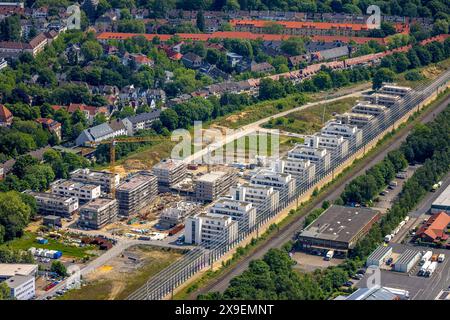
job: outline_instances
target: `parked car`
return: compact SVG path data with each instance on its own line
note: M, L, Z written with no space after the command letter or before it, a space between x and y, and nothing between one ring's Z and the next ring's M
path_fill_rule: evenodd
M386 260L386 265L388 265L388 266L392 264L393 260L393 258L391 257Z
M353 286L353 282L352 281L348 281L344 283L343 286L346 287L352 287Z

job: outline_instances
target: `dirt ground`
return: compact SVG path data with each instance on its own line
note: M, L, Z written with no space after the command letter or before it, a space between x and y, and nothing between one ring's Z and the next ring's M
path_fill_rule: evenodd
M172 250L162 250L145 246L130 247L124 254L113 259L107 264L91 273L84 278L85 284L82 288L68 292L60 299L71 300L117 300L124 299L131 293L145 283L147 279L172 263L182 256L182 253Z

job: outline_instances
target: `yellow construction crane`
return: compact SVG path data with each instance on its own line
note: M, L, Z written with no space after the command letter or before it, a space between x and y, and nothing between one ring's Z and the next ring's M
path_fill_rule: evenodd
M90 145L94 147L98 145L102 145L107 144L110 146L110 161L109 170L115 178L115 148L117 143L127 143L148 142L163 141L167 141L167 138L157 137L143 136L145 137L128 137L114 138L109 140L105 140L97 142L89 142ZM111 192L112 198L115 198L115 184L113 183L111 187Z

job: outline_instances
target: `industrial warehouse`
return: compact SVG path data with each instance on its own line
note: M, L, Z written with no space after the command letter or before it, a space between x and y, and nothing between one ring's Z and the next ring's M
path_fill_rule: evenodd
M321 250L319 251L335 250L336 253L344 256L355 246L356 242L368 232L373 224L377 222L380 217L380 213L375 210L367 208L356 208L332 205L304 230L299 233L298 240L302 249L306 251Z

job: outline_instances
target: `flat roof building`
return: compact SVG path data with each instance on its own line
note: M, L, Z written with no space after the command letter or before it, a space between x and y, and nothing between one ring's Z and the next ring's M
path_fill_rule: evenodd
M335 250L341 253L345 254L355 246L358 240L362 238L370 229L374 223L378 221L380 214L378 211L367 208L358 208L333 205L326 210L312 223L300 233L298 240L302 248L307 251L314 250Z
M416 263L420 260L422 254L418 251L410 249L408 249L400 255L400 257L395 261L394 266L394 270L398 272L408 273Z
M376 118L372 115L364 114L357 113L347 112L345 113L336 115L336 120L339 121L344 124L356 125L359 129L363 127L375 119Z
M269 186L255 185L247 183L242 185L240 184L234 187L230 188L230 192L231 198L237 200L241 200L252 203L256 210L257 216L257 220L273 213L276 211L279 205L279 191L275 190L274 187Z
M286 201L292 198L294 194L295 190L295 180L290 174L281 172L276 172L272 170L265 169L261 169L254 174L250 179L251 184L258 186L263 186L272 187L279 192L279 201Z
M77 197L73 196L59 195L59 194L28 191L27 189L26 193L35 198L37 206L37 211L42 215L56 215L62 217L69 217L74 214L78 210L79 206L79 202Z
M70 180L66 180L62 179L56 181L51 184L51 189L53 194L56 194L62 196L70 197L74 197L78 198L79 202L86 202L94 199L100 197L101 193L101 189L99 185L80 183L82 182L77 182Z
M354 146L358 147L362 142L362 130L354 125L344 124L339 121L332 120L327 122L325 126L321 129L321 133L326 134L340 136L349 139L350 143L349 142L350 146Z
M372 266L381 266L387 259L391 257L392 253L392 247L381 245L374 251L372 253L367 259L366 264L367 267Z
M450 214L450 184L436 199L432 204L430 210L431 213L433 214L441 212L447 212L445 213Z
M147 171L141 171L126 179L122 184L120 184L116 190L116 198L119 204L119 215L124 216L129 216L138 212L153 201L158 192L157 177Z
M23 276L35 276L37 273L38 269L38 265L36 264L20 264L0 263L0 281L3 280L7 279L16 275Z
M297 187L304 183L312 183L315 176L315 172L316 168L315 164L309 160L305 160L288 157L285 159L284 172L290 174L295 178Z
M331 154L324 148L316 148L303 145L297 145L288 152L288 158L291 158L304 160L308 160L316 165L316 177L319 171L323 172L329 169L331 160Z
M19 300L28 300L32 299L35 295L35 276L28 276L16 275L6 280L5 281L6 285L10 288L10 295L12 299Z
M369 115L377 116L386 114L389 109L386 106L378 104L373 104L367 101L362 101L355 105L352 109L352 113L364 114Z
M80 216L78 222L80 226L91 229L99 229L111 223L116 221L118 213L118 204L115 199L105 198L97 198L84 205L80 208Z
M51 228L60 227L62 227L62 223L61 218L62 217L53 215L43 216L43 225Z
M374 94L367 94L363 95L364 100L368 101L373 104L383 105L387 107L391 107L397 103L401 102L401 97L397 95L393 95L377 93L372 93Z
M230 216L217 214L205 213L201 213L186 219L185 228L185 242L191 244L197 244L209 248L218 245L223 246L224 250L238 239L238 222L233 220Z
M229 216L234 220L238 222L238 227L241 231L244 230L251 230L254 228L256 221L256 209L251 202L246 201L227 198L222 197L217 200L213 204L209 209L209 214L217 214Z
M161 161L152 168L153 174L157 177L158 183L159 192L167 192L175 185L181 181L186 177L187 171L187 165L183 161L175 159L166 159Z
M237 183L237 173L233 170L228 170L226 171L215 171L207 173L199 178L196 183L196 197L199 201L206 202L211 202L215 200L220 196L225 194L229 192L230 187Z
M323 133L315 133L314 135L310 135L305 137L304 145L308 147L315 148L315 149L319 148L323 148L333 152L340 157L344 157L348 154L349 144L348 140L341 136L332 135Z
M398 86L390 84L384 84L378 91L379 93L403 97L412 92L414 91L411 88L403 86Z
M110 173L112 172L91 170L87 168L81 168L83 169L78 169L70 173L70 178L74 181L88 184L99 185L102 191L106 193L110 193L113 186L116 187L120 184L120 174L114 174Z

